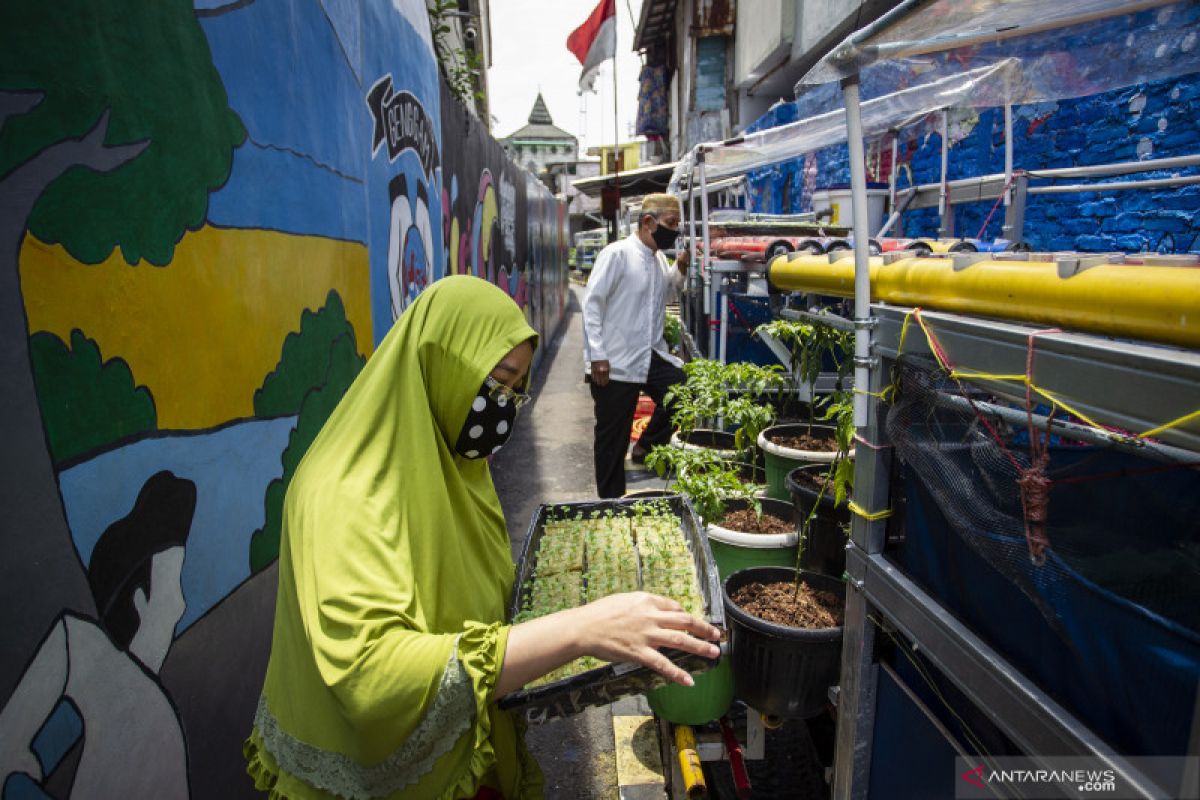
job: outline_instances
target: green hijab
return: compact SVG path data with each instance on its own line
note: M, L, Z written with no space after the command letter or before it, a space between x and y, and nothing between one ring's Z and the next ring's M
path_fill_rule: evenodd
M514 302L494 285L476 278L455 275L435 282L403 313L345 395L302 460L286 495L279 562L279 583L271 656L254 728L244 749L255 784L279 797L342 797L470 798L483 782L501 790L508 800L540 795L540 773L525 751L516 722L490 701L503 661L509 627L503 624L514 575L509 540L487 461L461 458L453 449L472 402L487 375L515 345L538 337Z

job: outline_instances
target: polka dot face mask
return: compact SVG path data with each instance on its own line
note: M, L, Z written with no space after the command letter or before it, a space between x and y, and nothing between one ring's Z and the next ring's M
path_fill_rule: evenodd
M511 393L497 390L498 382L488 377L473 400L468 415L455 446L456 452L469 459L483 458L497 452L509 439L517 413L518 405Z

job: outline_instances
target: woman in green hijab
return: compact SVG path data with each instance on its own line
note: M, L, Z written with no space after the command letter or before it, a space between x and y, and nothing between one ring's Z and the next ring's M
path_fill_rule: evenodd
M486 460L510 435L538 337L510 298L487 281L458 275L435 282L399 318L305 454L287 492L280 547L278 592L270 663L251 734L244 747L249 773L273 798L392 797L456 800L489 796L513 800L541 796L541 773L524 748L517 720L495 706L495 700L581 655L646 664L678 683L692 680L655 649L668 645L714 658L718 631L664 598L642 593L620 595L512 627L503 623L515 574L507 531Z

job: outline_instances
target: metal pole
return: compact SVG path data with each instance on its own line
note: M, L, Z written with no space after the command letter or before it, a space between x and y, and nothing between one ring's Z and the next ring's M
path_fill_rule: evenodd
M723 364L727 362L727 344L729 317L728 310L730 299L729 294L730 276L726 273L715 285L719 286L720 298L720 309L719 314L720 328L718 358L719 362Z
M711 249L708 200L706 175L705 150L703 146L699 146L696 151L699 170L701 197L701 217L703 251L701 262L702 277L706 288L705 295L707 299L709 293L707 289L712 286L711 268ZM714 358L716 347L715 331L710 323L709 348L707 354L709 358ZM714 310L710 305L705 310L707 316L711 317Z
M617 30L616 19L614 18L613 34L614 38L614 52L612 60L613 68L614 120L614 179L618 200L618 209L620 205L620 162L619 127L617 69L617 55L618 49L616 45ZM617 227L618 239L620 235L618 218Z
M834 766L833 797L839 800L864 800L868 791L875 709L876 669L873 656L876 628L869 620L871 610L864 594L862 576L852 574L847 589L838 712L837 747ZM842 81L846 112L851 181L855 263L855 289L854 422L857 433L869 442L882 442L883 434L871 391L880 392L884 371L872 368L871 341L873 322L871 313L869 259L866 212L867 203L865 159L858 80L857 75ZM886 507L889 465L884 452L861 446L855 460L855 498L869 513ZM869 553L881 553L885 534L885 522L854 515L848 549Z
M938 209L940 226L939 237L945 237L952 235L953 226L948 220L949 215L953 213L948 201L948 109L943 109L941 116L941 170L939 188L939 200Z
M696 235L695 212L696 214L694 185L692 172L689 166L688 184L689 249L690 253L688 282L693 291L698 290L704 295L702 282L699 278L700 272ZM699 331L696 326L697 321L695 317L696 304L694 296L686 304L688 311L688 327L697 339ZM700 303L702 308L707 302L707 297L702 295Z
M870 384L870 304L869 243L865 157L858 80L855 76L843 82L847 121L848 144L851 176L851 207L853 218L854 253L855 267L854 295L855 301L854 312L856 324L854 386L860 389ZM860 391L854 395L854 425L862 429L867 423L867 396Z
M891 148L891 161L889 173L889 214L895 214L896 210L896 190L898 147L898 131L893 130L891 133L892 137ZM889 227L891 222L889 218ZM882 230L879 235L882 236Z
M1012 108L1011 104L1005 104L1004 109L1005 165L1004 169L1005 181L1005 186L1010 188L1004 189L1003 202L1006 207L1010 204L1012 194L1010 184L1013 170L1013 139Z

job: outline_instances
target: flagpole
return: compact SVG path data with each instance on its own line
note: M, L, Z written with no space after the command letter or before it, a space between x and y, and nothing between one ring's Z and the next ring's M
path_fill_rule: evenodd
M614 176L616 203L614 230L616 234L614 240L620 238L620 232L619 228L621 204L620 197L620 163L618 97L617 84L617 39L618 17L614 8L613 21L613 53L612 62L613 66L614 96Z

